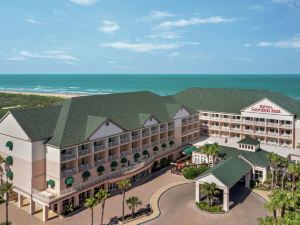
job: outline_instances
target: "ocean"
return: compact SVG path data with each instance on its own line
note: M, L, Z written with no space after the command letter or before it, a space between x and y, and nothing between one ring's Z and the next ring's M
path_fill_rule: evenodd
M190 87L228 88L266 89L282 93L296 99L300 100L300 75L226 75L170 75L145 75L141 74L129 75L70 75L52 75L0 75L0 91L34 92L39 93L61 93L84 94L103 94L125 92L138 91L145 90L154 92L163 95L170 95Z

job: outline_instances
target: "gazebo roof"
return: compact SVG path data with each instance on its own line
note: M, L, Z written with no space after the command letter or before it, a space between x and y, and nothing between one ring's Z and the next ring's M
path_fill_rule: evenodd
M250 137L247 137L237 142L239 144L256 145L255 146L261 143L257 140Z

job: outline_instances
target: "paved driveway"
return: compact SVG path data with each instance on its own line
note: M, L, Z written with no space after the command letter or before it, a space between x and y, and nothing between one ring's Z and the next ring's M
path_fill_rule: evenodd
M257 218L266 216L267 212L263 205L264 205L264 200L242 187L235 187L235 191L232 191L231 201L233 199L232 209L227 214L216 215L208 214L201 211L197 208L194 201L195 189L195 184L186 184L171 189L164 194L161 198L159 204L161 211L161 215L153 221L145 224L150 225L211 225L257 225Z

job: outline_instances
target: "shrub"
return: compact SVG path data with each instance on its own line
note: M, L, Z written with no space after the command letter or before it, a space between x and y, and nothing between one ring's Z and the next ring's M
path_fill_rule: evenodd
M114 168L118 166L118 163L115 161L114 160L111 164L111 167Z
M69 177L65 179L65 183L67 186L71 186L74 182L74 178L73 177Z
M11 165L9 166L13 165L13 160L12 156L7 156L5 161L7 165Z
M140 159L140 154L139 153L135 153L134 155L134 159L137 160L139 157Z
M9 141L7 141L6 146L8 149L12 151L13 149L13 142Z
M124 164L128 162L126 161L128 161L126 157L125 157L121 159L121 163Z
M90 177L90 172L88 171L84 171L82 174L82 178L85 179L89 177Z
M175 144L173 140L170 140L169 143L170 147L171 147Z
M201 174L205 172L208 168L206 165L202 165L197 168L198 167L191 167L187 168L187 167L183 169L183 176L187 179L193 180L194 179L200 175Z
M216 206L209 206L207 202L203 201L199 201L201 202L195 204L201 209L208 212L215 213L223 212L222 207L218 205Z
M10 179L8 180L11 180L12 182L13 178L13 173L9 168L6 173L6 177Z
M47 183L48 185L49 186L52 188L56 187L55 186L55 181L51 179L50 180L49 179Z
M154 152L156 152L160 149L156 146L154 146L153 149Z
M100 167L97 167L97 171L98 175L102 175L102 174L105 170L106 169L102 166L98 166Z
M148 150L143 150L143 153L141 153L145 156L149 156L149 154Z
M162 146L161 144L162 149L164 149L168 146L167 145L166 143L162 143Z

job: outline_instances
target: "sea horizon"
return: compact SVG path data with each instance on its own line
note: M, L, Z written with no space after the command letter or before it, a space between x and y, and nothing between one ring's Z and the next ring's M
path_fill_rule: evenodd
M228 88L251 89L262 89L279 92L289 96L300 101L300 74L0 74L0 91L5 92L5 91L41 93L68 94L90 95L95 94L105 94L138 91L150 91L162 95L169 95L191 87L214 88Z

